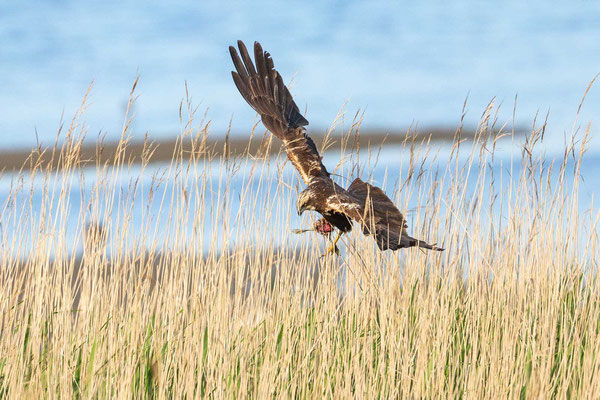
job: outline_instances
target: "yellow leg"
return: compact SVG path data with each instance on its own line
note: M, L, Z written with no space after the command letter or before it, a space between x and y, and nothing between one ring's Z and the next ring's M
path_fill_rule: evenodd
M343 233L340 231L330 247L329 247L327 252L326 254L332 253L339 254L339 250L337 246L337 243L341 237Z

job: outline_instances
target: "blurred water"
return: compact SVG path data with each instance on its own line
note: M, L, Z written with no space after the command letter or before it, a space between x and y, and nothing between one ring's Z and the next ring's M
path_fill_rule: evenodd
M45 144L53 142L62 112L69 121L91 81L95 81L87 117L91 136L105 131L110 139L118 136L129 91L137 72L140 76L134 133L141 138L146 130L155 136L173 136L181 129L178 114L186 80L194 102L209 110L214 132L225 132L231 117L234 134L246 134L255 116L234 88L230 75L231 65L227 49L236 39L259 40L272 55L286 82L295 77L293 93L314 127L328 127L346 100L350 117L358 108L367 109L363 127L405 128L413 123L423 127L437 125L456 127L467 94L467 124L474 125L491 98L503 103L499 117L500 123L512 120L514 100L518 92L515 125L530 126L538 109L543 116L550 109L549 127L546 140L550 150L559 150L565 132L571 132L577 108L587 85L600 70L600 2L474 2L470 1L438 2L223 2L186 0L162 4L140 1L85 2L65 0L45 2L3 2L0 7L0 148L32 146L38 137ZM591 89L578 121L584 125L597 118L600 107L599 90ZM600 151L600 138L594 134L591 145L593 151Z
M109 228L111 237L123 239L131 248L171 250L195 243L198 253L246 245L260 247L267 245L295 247L303 240L314 239L316 234L308 233L303 237L290 234L290 229L310 226L320 215L309 212L300 217L296 214L296 198L304 185L289 162L282 168L283 158L274 158L268 164L245 158L235 167L218 162L174 169L167 163L150 165L143 170L139 165L120 169L117 175L100 176L94 167L65 177L60 173L49 178L11 175L0 175L0 235L3 245L25 258L31 248L39 229L38 222L43 215L52 215L49 224L57 242L67 246L67 252L81 252L83 245L81 229L90 221ZM475 157L471 173L462 177L456 188L465 190L461 209L452 209L447 202L446 191L456 177L453 162L448 169L449 148L431 151L422 164L423 152L418 156L414 176L422 175L418 183L403 186L409 171L410 155L396 146L387 146L369 162L365 151L359 160L347 158L339 169L335 169L341 159L341 153L331 151L324 154L324 161L338 183L346 188L356 175L353 165L361 165L360 175L363 179L381 187L399 207L407 218L410 233L418 237L422 226L439 234L430 234L422 239L447 245L449 239L441 236L446 224L462 224L462 229L471 230L469 213L474 204L482 204L481 225L485 230L488 219L493 219L498 232L511 221L511 208L524 217L533 210L514 202L516 186L523 171L520 161L521 152L507 142L492 157L484 152L483 162L489 169L481 193L478 186L479 158ZM585 179L580 186L579 209L584 223L579 227L585 235L598 211L591 210L594 188L598 182L596 171L600 165L600 157L588 155L582 165ZM423 210L440 201L439 226L431 227L426 224L432 215L425 215ZM459 171L468 161L471 147L467 144L459 155ZM566 174L566 193L570 193L574 166L570 159ZM554 160L555 164L550 180L555 191L558 185L558 166L562 160ZM64 199L59 201L61 188L69 182ZM436 197L429 196L432 185L438 186ZM180 216L183 199L188 209ZM324 240L312 240L315 245L324 246ZM47 250L52 254L58 251L55 246ZM494 208L490 207L490 201L495 195ZM65 211L58 209L64 201ZM66 240L58 238L64 233ZM94 194L101 196L94 201Z

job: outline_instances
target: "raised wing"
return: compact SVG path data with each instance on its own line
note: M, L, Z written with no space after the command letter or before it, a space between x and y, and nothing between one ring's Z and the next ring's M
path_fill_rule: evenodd
M263 123L267 129L284 142L285 147L288 157L300 174L307 185L313 176L329 176L313 141L306 133L304 126L308 125L308 121L302 116L288 89L284 84L280 74L275 70L273 61L269 53L264 51L259 43L255 41L254 48L255 67L243 42L238 40L239 54L233 46L228 47L237 73L232 70L232 76L235 83L242 96L254 110L260 114Z
M373 235L378 245L381 250L395 250L406 247L420 247L433 250L443 251L443 249L412 237L408 235L406 220L394 204L381 189L357 178L351 184L346 193L340 193L332 199L331 206L341 213L345 214L361 224L364 235Z

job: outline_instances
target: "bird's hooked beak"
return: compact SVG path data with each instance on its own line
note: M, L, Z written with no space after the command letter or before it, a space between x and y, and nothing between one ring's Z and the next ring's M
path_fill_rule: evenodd
M304 205L300 206L297 211L298 211L298 216L300 216L304 213L303 212L307 210L308 208L306 204L302 204Z

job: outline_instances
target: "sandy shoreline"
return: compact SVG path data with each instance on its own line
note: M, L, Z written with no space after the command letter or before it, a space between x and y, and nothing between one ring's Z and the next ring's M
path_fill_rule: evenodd
M179 150L179 154L185 159L194 157L219 156L225 154L234 157L247 155L256 156L264 156L278 153L281 148L280 143L276 140L269 140L271 135L262 136L262 130L260 136L256 135L249 142L249 137L244 137L240 135L226 139L224 135L209 135L193 143L189 137L184 138L183 143ZM329 138L326 149L330 150L339 149L344 141L347 148L355 148L358 144L359 148L377 147L381 145L400 144L413 138L418 142L429 139L433 142L445 142L452 141L456 134L456 129L432 128L422 130L416 134L412 132L408 136L406 130L379 130L361 131L358 140L353 136L342 141L340 137L332 134ZM42 149L20 150L0 150L0 172L12 172L31 169L36 163L40 167L46 167L51 163L56 169L60 164L56 156L52 157L52 148L47 147ZM171 160L178 144L176 139L153 139L149 136L146 144L142 141L130 141L124 151L124 161L131 163L141 163L145 147L147 155L149 147L152 151L147 162L165 162ZM91 143L86 141L81 146L79 167L113 161L119 149L117 142ZM318 148L322 150L325 134L317 131L310 133ZM476 132L472 129L462 129L461 138L466 139L472 139ZM38 158L38 152L43 154Z

